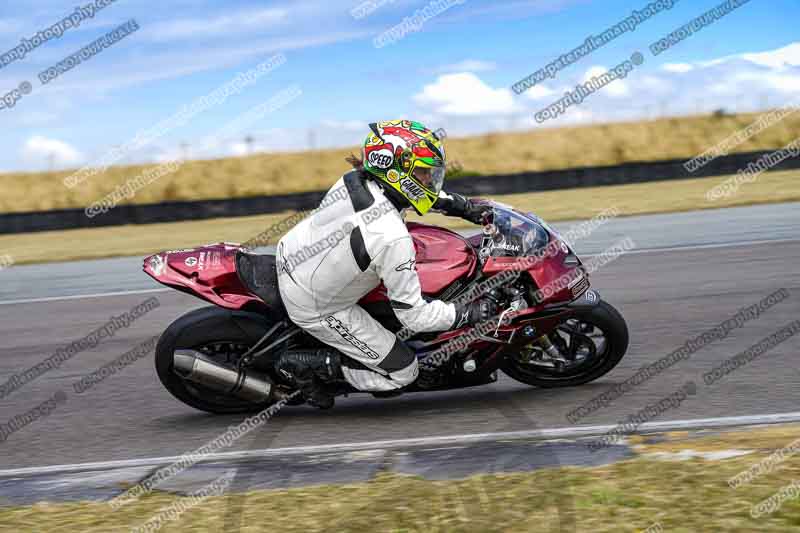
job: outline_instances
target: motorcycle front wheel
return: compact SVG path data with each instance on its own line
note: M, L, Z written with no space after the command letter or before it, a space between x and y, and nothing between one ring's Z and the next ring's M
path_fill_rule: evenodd
M518 353L507 354L500 369L510 377L525 384L544 388L567 387L581 385L595 380L609 372L618 364L627 351L629 340L628 328L622 315L609 303L602 301L592 308L578 309L561 323L544 339L537 339Z

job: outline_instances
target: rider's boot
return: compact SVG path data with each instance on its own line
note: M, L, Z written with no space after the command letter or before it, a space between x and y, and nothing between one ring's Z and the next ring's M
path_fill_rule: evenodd
M295 350L289 350L281 356L276 364L276 370L298 388L309 404L324 409L332 408L334 404L334 394L331 382L344 379L341 369L341 361L339 352L330 348Z
M419 374L414 384L419 390L432 390L439 386L442 378L440 373L437 369L428 367L424 364L419 364Z

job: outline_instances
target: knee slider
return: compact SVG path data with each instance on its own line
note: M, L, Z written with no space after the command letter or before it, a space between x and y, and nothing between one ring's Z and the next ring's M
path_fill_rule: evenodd
M390 373L405 369L416 363L416 354L404 343L397 338L389 353L377 366L385 371Z
M416 356L409 365L398 371L391 372L389 376L392 381L402 387L409 385L415 381L419 374L419 365Z

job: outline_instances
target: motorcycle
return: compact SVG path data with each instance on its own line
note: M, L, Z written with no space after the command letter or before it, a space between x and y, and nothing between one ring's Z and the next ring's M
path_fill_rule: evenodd
M421 370L420 379L400 392L445 390L495 383L498 370L522 383L543 388L577 386L597 379L612 370L626 353L629 341L627 325L621 314L590 287L589 274L569 243L538 216L488 201L483 231L469 238L444 228L411 222L407 224L416 249L416 267L424 297L465 302L480 296L494 299L502 313L487 323L440 333L416 333L404 330L393 312L382 284L360 299L359 305L416 351ZM321 347L321 343L290 321L279 298L275 255L257 254L237 244L219 243L197 248L162 252L145 258L143 271L164 285L198 297L215 305L189 312L172 323L161 336L156 348L155 365L160 381L173 396L192 407L212 413L245 413L261 410L281 400L290 404L304 403L288 381L273 368L278 357L288 349ZM359 392L345 382L333 384L340 395Z

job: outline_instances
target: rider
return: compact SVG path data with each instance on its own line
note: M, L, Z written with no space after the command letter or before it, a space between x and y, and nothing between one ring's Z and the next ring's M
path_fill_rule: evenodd
M406 210L412 208L422 216L431 209L480 224L485 208L459 195L442 191L446 164L444 146L438 135L415 121L397 120L369 124L371 131L364 143L361 160L352 155L348 160L354 168L337 181L322 200L321 206L286 234L278 243L277 252L279 290L288 314L293 322L327 346L322 349L289 350L278 361L277 370L299 389L309 403L324 408L333 406L333 393L323 384L344 378L356 389L377 392L394 391L414 382L419 372L416 354L393 333L382 326L356 302L383 282L394 313L404 327L413 332L446 331L485 321L495 313L494 305L488 298L461 305L423 299L415 264L415 248L403 218Z

